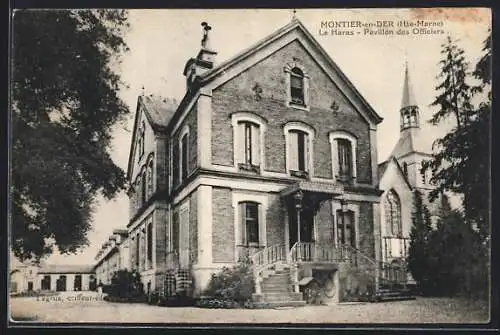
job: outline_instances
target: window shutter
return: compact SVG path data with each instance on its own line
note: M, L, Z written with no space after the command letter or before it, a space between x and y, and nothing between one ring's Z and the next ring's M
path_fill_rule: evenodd
M251 125L252 139L252 153L251 151L252 157L252 164L255 165L259 165L261 164L260 159L260 131L259 127L255 125Z
M244 163L245 143L245 124L243 123L238 123L236 128L235 135L235 154L236 164L240 163Z
M292 170L298 170L298 133L294 132L289 132L289 169Z

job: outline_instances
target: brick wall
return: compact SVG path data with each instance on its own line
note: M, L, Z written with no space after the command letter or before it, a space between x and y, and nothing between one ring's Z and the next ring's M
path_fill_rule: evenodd
M268 194L268 208L266 218L266 225L267 235L266 237L268 246L285 243L284 236L284 215L281 202L279 196L274 194Z
M359 222L358 226L359 240L359 249L364 253L370 257L375 258L374 236L373 217L373 210L372 203L368 202L359 202Z
M234 262L234 217L232 205L232 199L231 190L227 188L222 188L214 187L212 193L212 206L213 224L212 231L213 235L212 239L213 243L212 248L213 262Z
M331 149L328 136L329 131L343 130L354 134L357 138L358 172L358 182L371 183L371 165L369 127L360 114L356 111L305 50L304 50L296 40L264 60L222 85L213 92L212 141L212 163L233 166L233 137L230 114L237 111L252 111L264 117L268 122L265 140L266 158L266 171L285 172L285 141L283 133L283 124L289 121L302 121L316 129L316 139L314 145L314 168L316 177L332 178ZM304 65L309 75L310 112L286 107L287 92L286 75L283 69L286 64L293 61L293 57L298 58L300 63ZM256 83L262 88L262 98L257 100L252 89ZM335 115L330 108L334 100L340 108Z
M190 198L190 209L189 220L190 228L189 226L190 252L190 257L192 264L196 264L198 260L198 226L197 213L198 207L197 209L198 197L196 190L195 192L191 193Z

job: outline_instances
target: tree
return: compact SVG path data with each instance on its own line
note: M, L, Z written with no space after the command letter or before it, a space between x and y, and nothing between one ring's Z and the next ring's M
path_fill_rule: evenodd
M443 137L437 140L435 144L437 151L432 159L423 163L422 172L430 168L433 174L431 181L437 186L430 194L431 201L435 199L441 194L446 191L462 194L465 219L470 223L474 223L478 228L484 240L489 235L490 169L490 124L491 96L488 92L485 102L484 91L488 89L491 73L491 36L485 42L484 50L485 54L478 63L474 72L470 72L463 52L450 37L442 47L441 74L437 77L443 80L436 88L438 95L432 104L440 109L434 114L430 122L435 125L452 116L456 122L456 127ZM472 86L466 83L472 80L472 75L481 81L480 86ZM476 107L471 103L475 97L483 101Z
M31 259L37 260L53 251L54 244L64 254L76 252L79 248L88 244L87 237L96 197L102 193L107 199L111 198L124 188L126 179L123 170L114 164L109 153L112 126L124 120L129 111L117 94L123 83L113 69L127 48L123 36L128 26L126 10L16 10L13 20L13 52L11 89L12 115L11 195L12 203L12 250L20 260Z
M427 292L432 282L430 275L432 271L431 261L429 258L429 243L432 230L432 225L430 217L430 212L423 202L422 195L419 190L415 190L413 195L414 201L414 209L412 213L412 227L410 231L410 242L408 256L408 269L422 291Z

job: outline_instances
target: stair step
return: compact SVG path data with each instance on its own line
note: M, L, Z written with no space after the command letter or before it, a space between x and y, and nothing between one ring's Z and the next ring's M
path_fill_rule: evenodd
M288 307L302 307L306 305L305 301L299 300L301 301L290 301L270 302L262 302L254 303L255 308L267 308Z
M297 293L293 292L285 293L270 292L266 292L262 294L261 302L262 301L270 302L279 301L295 301L302 300L303 296L302 293Z

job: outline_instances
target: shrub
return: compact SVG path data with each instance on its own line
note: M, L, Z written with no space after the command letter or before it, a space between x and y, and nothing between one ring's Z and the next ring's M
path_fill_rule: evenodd
M204 293L205 296L216 298L217 300L235 302L241 304L251 299L254 289L254 277L250 262L243 262L231 268L225 267L218 273L213 274L207 288ZM218 304L215 300L214 305L218 306Z
M141 283L140 273L135 270L131 271L125 270L119 270L114 273L111 280L111 284L108 289L108 293L110 297L129 298L136 298L144 296L143 284Z

